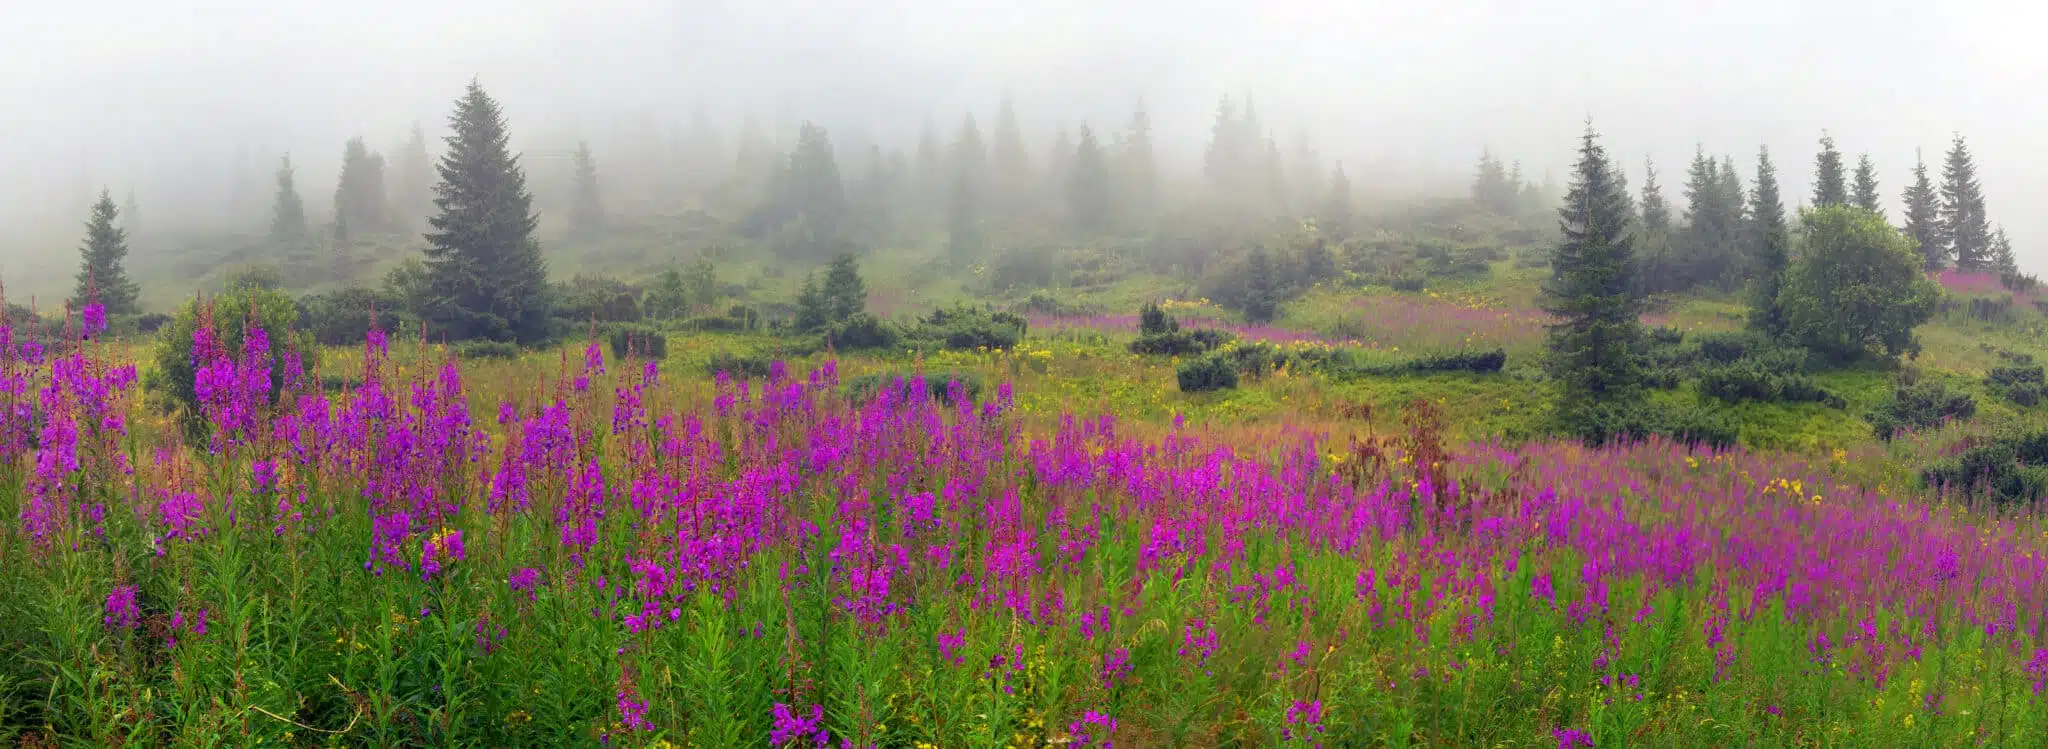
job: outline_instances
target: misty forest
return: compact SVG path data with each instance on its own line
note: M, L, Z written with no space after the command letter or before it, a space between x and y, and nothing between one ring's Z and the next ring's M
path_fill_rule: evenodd
M2042 66L1977 10L1841 23L1920 57L1910 63L1798 31L1831 11L1818 1L1701 41L1533 42L1518 33L1584 25L1532 7L1205 9L1182 21L1115 7L957 8L508 3L495 22L374 0L354 9L143 9L103 30L81 10L40 7L0 38L39 60L0 74L11 177L0 203L0 744L14 746L1203 747L1218 746L2041 746L2048 736L2048 292L2036 276L2048 227L2025 207L2048 176L1999 82ZM1709 11L1616 11L1611 25L1707 28ZM1369 28L1486 43L1470 50L1347 41Z

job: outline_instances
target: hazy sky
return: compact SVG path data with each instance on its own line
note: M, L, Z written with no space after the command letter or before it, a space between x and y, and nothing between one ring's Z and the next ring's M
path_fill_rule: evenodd
M2048 221L2027 208L2048 189L2048 161L2034 138L2048 103L2035 89L2048 70L2035 30L2048 14L2032 3L1957 3L1578 0L1292 1L1045 0L1034 2L707 0L0 0L0 221L0 273L21 252L71 251L75 238L46 249L45 228L76 234L75 192L102 184L136 192L146 218L154 205L174 207L194 173L215 173L237 149L295 153L309 207L324 210L343 140L359 133L381 148L396 142L415 119L437 128L463 83L474 74L503 102L522 146L542 149L581 134L596 140L623 118L643 112L679 122L701 105L731 124L742 112L818 120L909 143L928 117L950 131L968 108L988 127L998 98L1009 91L1039 153L1051 128L1088 118L1099 128L1120 126L1138 97L1148 101L1163 149L1191 160L1219 95L1253 93L1264 122L1286 141L1306 128L1325 158L1345 158L1351 172L1465 174L1482 145L1527 163L1533 178L1564 163L1588 115L1639 186L1642 158L1654 155L1673 200L1694 145L1737 156L1747 173L1760 142L1773 147L1789 203L1807 194L1814 139L1826 128L1849 155L1870 151L1894 205L1918 146L1935 162L1954 131L1965 133L1979 159L1993 219L2009 226L2024 266L2048 267Z

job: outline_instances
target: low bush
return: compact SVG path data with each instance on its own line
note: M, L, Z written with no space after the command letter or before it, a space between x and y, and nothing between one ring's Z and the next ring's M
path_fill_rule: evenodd
M1902 431L1915 430L1935 426L1951 419L1967 419L1974 415L1977 404L1971 395L1951 388L1942 380L1916 376L1907 372L1895 386L1892 398L1875 409L1868 416L1878 439L1889 440Z
M1024 338L1028 326L1023 318L1013 313L962 305L948 309L938 309L921 319L909 334L918 344L954 350L994 350L1011 348Z
M1843 407L1847 404L1842 398L1818 384L1813 378L1770 363L1770 357L1752 357L1729 363L1702 367L1699 377L1699 390L1703 394L1733 403L1748 400L1767 402L1819 402L1835 407Z
M487 360L491 359L502 360L516 359L522 354L519 346L510 342L479 339L464 341L455 345L455 352L458 358L465 360Z
M1225 331L1209 329L1190 330L1177 330L1165 333L1145 334L1132 341L1127 348L1133 353L1144 355L1177 356L1189 356L1215 350L1236 337Z
M920 376L914 373L888 372L862 375L848 380L844 386L845 391L850 399L861 402L870 402L884 392L886 388L893 388L899 398L907 399L914 394ZM977 373L962 371L943 371L923 374L922 381L928 396L950 405L957 405L955 398L955 385L959 390L958 394L970 402L978 400L984 388L982 378Z
M1661 436L1689 444L1720 448L1735 445L1738 435L1737 426L1731 418L1717 410L1688 405L1667 405L1650 402L1623 404L1602 402L1588 404L1561 416L1557 428L1562 433L1594 447L1614 442L1640 441L1653 436Z
M1489 351L1460 351L1433 353L1415 358L1407 363L1407 369L1417 372L1448 372L1497 373L1504 367L1506 356L1504 350L1497 349Z
M1176 376L1180 391L1190 393L1236 388L1239 383L1239 370L1237 365L1221 354L1211 354L1185 360L1177 367Z
M727 352L717 352L706 363L706 373L714 377L720 373L740 379L763 378L768 377L773 367L773 358L755 355L740 355Z
M632 324L613 325L607 336L608 345L614 359L622 360L630 357L635 357L658 360L666 357L666 336L659 330L651 326Z
M2022 363L2015 365L1996 367L1988 372L1985 379L1986 386L2014 404L2029 408L2038 405L2048 394L2048 379L2044 379L2044 366ZM2030 362L2032 358L2021 355L2013 358Z
M849 351L854 350L890 349L898 347L903 337L902 331L892 324L863 312L829 325L822 332L835 350Z
M1922 478L1931 488L1973 496L1982 496L2000 503L2026 503L2048 495L2048 430L1998 438L1968 447L1954 456L1937 460L1922 471Z

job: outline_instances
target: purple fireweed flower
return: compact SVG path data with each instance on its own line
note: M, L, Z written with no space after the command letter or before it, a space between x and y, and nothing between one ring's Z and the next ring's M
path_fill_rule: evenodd
M86 304L81 313L81 319L86 337L96 336L108 329L108 323L105 307L96 300Z
M139 611L137 603L138 587L133 585L116 585L105 599L103 622L108 629L133 629L139 625Z
M777 747L788 747L809 740L812 746L821 748L829 745L829 738L823 727L823 709L821 705L811 705L808 717L797 714L787 704L778 702L772 707L774 723L771 734L771 745Z
M516 593L522 592L527 593L530 600L537 596L537 588L539 584L539 569L528 567L515 571L509 576L508 583L511 590Z
M620 722L630 730L639 731L650 731L654 728L647 718L648 702L642 700L630 684L621 684L616 696L616 706L620 716Z
M951 661L956 665L964 664L965 629L954 632L939 632L936 637L936 643L942 659Z
M1098 679L1104 689L1113 689L1127 679L1133 670L1129 648L1119 647L1104 655L1098 670Z
M1552 730L1553 736L1557 742L1558 749L1571 749L1590 748L1596 746L1590 734L1583 730L1574 728L1560 728Z
M423 545L420 566L423 579L430 579L441 571L448 561L462 561L465 557L465 548L463 543L461 530L446 530L426 540Z
M1293 740L1295 729L1319 733L1323 731L1323 703L1319 700L1309 701L1297 700L1290 705L1285 714L1285 726L1282 730L1283 739Z
M1117 726L1115 719L1108 715L1089 709L1081 718L1070 723L1068 727L1072 745L1082 747L1100 747L1104 749L1113 749L1112 738Z

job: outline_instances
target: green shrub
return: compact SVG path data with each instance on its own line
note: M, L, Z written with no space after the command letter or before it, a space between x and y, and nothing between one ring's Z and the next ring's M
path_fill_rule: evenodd
M1129 344L1128 349L1133 353L1144 355L1179 356L1189 356L1214 350L1234 339L1234 335L1225 331L1210 329L1194 329L1142 335Z
M1955 456L1938 460L1923 470L1922 477L1931 488L1975 496L1983 496L2001 503L2026 503L2048 495L2048 430L1996 439L1969 447Z
M1840 397L1820 386L1811 377L1771 364L1768 357L1752 357L1725 364L1704 366L1699 377L1699 389L1703 394L1731 402L1750 400L1765 402L1821 402L1837 407L1847 405Z
M1408 362L1407 369L1418 372L1452 372L1493 373L1498 372L1504 367L1506 356L1504 350L1496 349L1491 351L1460 351L1436 353L1418 357Z
M457 356L464 360L504 360L517 359L523 353L519 346L511 342L476 339L457 343L454 348Z
M713 377L722 372L739 379L765 378L770 374L774 360L765 356L751 355L742 356L727 352L718 352L709 359L706 365L706 373Z
M316 341L324 345L344 346L362 344L373 325L373 316L378 318L376 327L392 330L398 304L373 290L356 285L325 294L308 296L301 301L301 327L309 332Z
M635 357L658 360L667 357L666 336L658 329L645 325L622 325L612 327L607 337L609 348L614 359L622 360L631 357Z
M1738 435L1737 425L1728 416L1717 410L1688 405L1664 405L1651 402L1625 403L1593 402L1560 417L1558 431L1592 446L1598 446L1618 441L1640 441L1653 436L1662 436L1689 444L1720 448L1735 445Z
M747 329L743 322L727 316L708 316L688 319L673 326L681 330L701 332L741 332Z
M1184 360L1177 369L1176 373L1179 390L1190 393L1235 388L1239 383L1239 369L1237 364L1220 354L1211 354L1206 356Z
M823 333L835 349L845 351L875 349L892 349L898 347L902 338L902 332L895 326L862 311L825 327Z
M1025 337L1027 322L1017 314L959 304L951 309L937 309L918 322L909 335L919 344L955 350L1006 349L1013 347Z
M844 386L848 398L857 402L869 402L884 392L884 388L895 388L899 397L909 398L917 378L916 373L887 372L866 374L848 380ZM978 400L983 390L983 381L977 373L950 370L923 374L924 384L929 397L950 405L956 405L952 398L951 387L954 382L960 383L968 402Z
M245 330L252 321L263 329L268 339L271 375L270 398L275 399L286 379L289 360L298 356L303 371L313 371L320 350L309 334L293 329L300 312L288 295L274 289L246 285L207 301L188 301L159 332L153 357L155 366L146 385L167 398L166 405L183 414L188 436L198 437L205 426L195 390L196 369L192 357L193 333L198 330L202 304L209 308L217 339L225 351L238 358L244 346Z
M154 334L171 320L171 315L153 312L140 315L135 320L136 329L140 332L146 334Z
M1748 331L1732 332L1711 332L1696 336L1696 352L1701 360L1717 363L1729 363L1779 348L1778 344L1762 334Z
M1874 409L1868 418L1879 440L1889 440L1902 431L1921 429L1938 425L1950 419L1967 419L1974 415L1976 407L1975 399L1968 394L1949 388L1945 382L1936 379L1916 377L1909 374L1901 377L1895 388L1891 399Z
M1687 336L1684 331L1675 327L1667 325L1662 325L1648 329L1647 334L1649 342L1654 345L1673 346L1681 345Z

